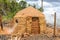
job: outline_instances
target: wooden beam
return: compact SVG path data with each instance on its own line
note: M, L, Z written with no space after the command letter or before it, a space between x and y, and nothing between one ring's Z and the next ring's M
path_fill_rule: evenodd
M1 27L2 18L1 13L0 16L0 25Z
M54 38L56 35L56 11L54 14Z
M43 9L43 0L41 0L41 6Z
M2 30L3 30L2 19L2 15L0 15L0 25Z

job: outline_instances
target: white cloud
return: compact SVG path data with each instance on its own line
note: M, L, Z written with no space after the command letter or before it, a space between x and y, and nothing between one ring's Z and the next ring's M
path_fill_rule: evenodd
M52 4L47 2L43 2L43 6L48 6L52 7L53 5Z
M60 4L59 6L60 3L56 2L52 3L44 2L44 13L46 17L47 22L51 23L52 25L54 22L54 12L58 13L57 14L56 18L57 16L57 25L60 25L59 21L60 23ZM55 4L56 4L56 5L55 6Z

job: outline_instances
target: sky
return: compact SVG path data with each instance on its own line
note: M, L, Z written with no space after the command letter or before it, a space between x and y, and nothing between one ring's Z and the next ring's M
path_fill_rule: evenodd
M57 25L59 25L60 27L60 0L43 0L43 4L44 12L43 12L46 18L46 22L49 23L54 24L54 14L56 11L57 17L56 15L57 19ZM41 0L32 0L34 1L30 0L26 0L28 4L32 4L30 5L36 4L37 7L41 7Z

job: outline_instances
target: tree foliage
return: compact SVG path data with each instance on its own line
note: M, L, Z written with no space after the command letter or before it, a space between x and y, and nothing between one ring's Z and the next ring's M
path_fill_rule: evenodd
M17 3L16 0L0 0L0 13L3 17L3 19L9 19L13 18L13 17L16 13L18 11L24 9L22 8L26 8L26 4L28 4L24 1L20 1L20 3Z
M13 18L13 17L16 13L17 12L20 10L21 10L27 7L27 2L22 0L18 3L18 2L15 1L17 0L0 0L0 13L2 16L4 21L5 20L9 19ZM36 5L33 5L34 8L36 8ZM42 8L39 8L40 11L42 11ZM29 6L31 6L30 3Z
M23 1L20 1L19 3L22 9L26 8L27 2Z
M42 7L41 7L37 10L40 10L42 13L44 11Z

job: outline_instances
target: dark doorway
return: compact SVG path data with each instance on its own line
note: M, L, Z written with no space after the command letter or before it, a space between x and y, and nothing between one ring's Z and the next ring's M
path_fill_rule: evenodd
M40 32L39 20L39 17L32 17L32 20L31 31L32 34L39 34Z

